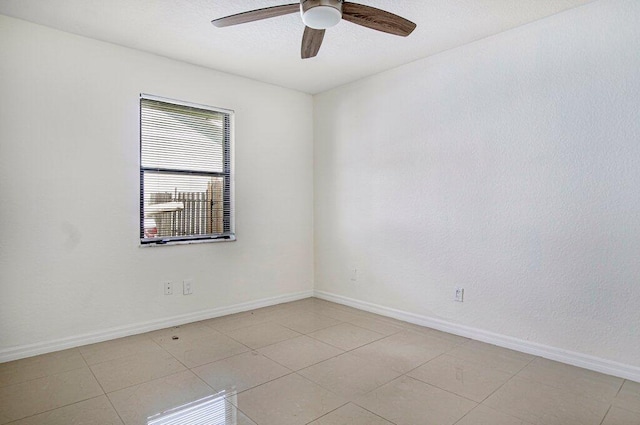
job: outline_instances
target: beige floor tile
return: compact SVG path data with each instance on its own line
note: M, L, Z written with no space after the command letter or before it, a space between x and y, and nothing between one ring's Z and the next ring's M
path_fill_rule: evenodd
M415 326L411 324L411 323L387 316L370 312L363 311L359 311L360 315L363 317L379 321L385 322L385 323L400 327L407 330L410 326Z
M293 302L285 303L268 306L252 310L250 311L257 314L259 314L264 313L268 315L268 314L281 311L288 310L295 301ZM309 298L307 299L311 299L313 298Z
M214 339L217 337L229 337L223 333L213 329L210 327L208 332L204 332L196 330L191 330L173 335L167 334L163 336L159 336L155 337L155 341L159 347L164 348L182 344L190 344L203 340Z
M168 340L159 344L187 367L195 367L249 351L249 348L229 337L218 332L214 332L204 337L196 338L190 337L186 337L176 340Z
M108 394L109 399L126 425L146 425L148 418L171 410L183 408L188 404L215 394L213 390L194 374L190 371L179 372L179 373L113 392Z
M318 312L324 309L325 310L329 308L334 308L334 304L330 303L311 301L301 300L283 304L282 306L286 308L287 311L292 312L310 312L318 314Z
M602 425L640 425L640 413L627 410L623 409L613 406L609 411L605 419L602 423Z
M299 336L301 334L276 323L269 322L261 324L243 328L227 333L232 338L253 349L256 349Z
M88 367L85 367L8 386L0 388L0 424L27 417L91 398L104 394Z
M308 311L296 308L290 308L275 310L268 312L264 313L264 317L261 323L271 322L275 322L280 324L283 319L289 316L296 314L318 314L311 311Z
M295 313L287 312L289 313L281 318L275 319L276 322L288 328L300 333L305 334L339 324L341 321L325 316L310 312L293 312Z
M101 363L91 366L93 373L105 392L110 392L128 387L186 370L184 366L170 354L164 351L132 355Z
M477 341L472 341L458 346L446 353L454 357L475 362L491 368L505 371L514 374L521 370L533 360L535 356L530 355Z
M363 395L400 376L400 373L379 362L373 361L362 362L362 359L349 353L346 353L325 361L305 369L300 370L298 373L329 390L332 392L350 400L356 397Z
M432 337L406 330L399 333L395 334L352 351L352 354L356 355L364 360L381 362L393 369L401 373L405 373L438 356L450 350L456 344Z
M378 415L398 425L452 425L477 405L476 403L406 376L402 376L360 398L357 404Z
M150 424L170 417L188 424L195 415L211 423L222 422L237 425L301 424L318 425L401 425L405 424L508 425L640 425L640 383L627 381L543 359L319 299L311 298L241 313L16 361L0 364L0 424L33 425L91 424L95 425Z
M456 344L463 344L470 341L470 339L456 335L434 329L427 327L414 324L407 324L405 327L408 329L431 336L437 337Z
M105 395L66 406L11 423L11 425L121 425L123 424L118 415Z
M373 315L377 317L382 317L382 316L363 310L341 304L329 302L330 303L326 305L328 309L329 308L362 316Z
M135 354L149 353L155 351L161 351L159 346L147 336L143 334L103 342L79 347L79 349L87 364L91 365L106 361L113 360L118 358L125 357Z
M318 307L310 310L317 314L320 314L329 317L333 318L342 322L350 322L358 319L364 317L364 315L360 313L357 313L351 310L331 307Z
M193 369L193 371L217 392L225 390L227 393L240 392L291 373L289 369L277 363L254 351L234 356Z
M77 348L55 352L4 363L0 363L0 387L28 381L34 379L80 368L86 367L85 361Z
M283 306L294 307L303 307L307 308L311 306L341 306L335 303L318 298L314 297L309 297L299 300L293 301L286 303L282 304Z
M336 347L324 343L304 335L284 341L259 349L260 353L292 370L298 370L312 365L336 356L343 353L344 351Z
M520 378L516 376L493 394L483 403L487 406L512 415L531 423L541 425L599 425L604 417L609 407L608 403L599 402L595 399L588 398L533 381Z
M351 312L357 314L362 314L365 312L354 308L349 306L328 301L317 298L307 298L309 299L288 303L291 307L305 310L317 312L321 309L339 310L345 312Z
M240 329L251 326L259 325L265 323L265 321L270 321L267 313L244 312L236 314L203 321L202 323L218 331L225 333L231 332Z
M454 425L529 425L529 424L517 418L497 411L482 405L479 405L458 422Z
M640 383L626 380L623 385L621 389L616 397L613 401L613 405L629 410L640 413Z
M602 401L611 402L620 389L624 381L623 379L611 376L565 364L541 358L537 358L518 373L518 376L527 379L532 380L580 395L596 398Z
M176 336L179 338L193 338L206 337L209 333L217 332L213 327L208 326L202 322L196 322L168 328L162 329L145 334L146 336L159 343L165 342L170 339Z
M351 350L382 338L384 335L347 323L346 322L308 334L313 338L321 341L344 350Z
M239 394L235 400L237 407L258 424L297 425L306 424L318 418L344 404L345 400L314 383L296 374L291 374Z
M392 423L352 403L349 403L331 412L317 420L310 423L309 425L393 425Z
M380 320L370 317L362 317L348 322L355 325L381 334L387 336L403 331L404 329L403 327Z
M503 371L487 368L475 363L449 356L445 354L432 360L407 374L412 377L445 390L478 402L481 402L510 379L513 375Z

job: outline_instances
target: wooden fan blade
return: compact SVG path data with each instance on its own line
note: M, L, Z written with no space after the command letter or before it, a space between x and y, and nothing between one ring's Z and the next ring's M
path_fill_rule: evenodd
M298 12L300 11L300 3L293 4L289 4L254 10L212 20L211 23L217 27L225 27L250 22L261 20Z
M404 18L386 11L372 7L346 1L343 5L343 19L356 24L369 28L387 33L407 37L416 28L416 24Z
M320 30L311 28L309 27L305 27L302 43L301 50L301 55L302 59L305 59L315 57L320 49L325 33L324 29Z

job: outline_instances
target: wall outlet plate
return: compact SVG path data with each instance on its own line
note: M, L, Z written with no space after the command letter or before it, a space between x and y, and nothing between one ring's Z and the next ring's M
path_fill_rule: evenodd
M459 288L455 288L455 294L454 301L461 302L463 302L464 296L464 290L465 289L457 287Z
M163 282L164 294L165 295L172 295L173 293L173 286L172 282L166 281L168 282Z
M350 280L354 282L357 281L357 268L354 268L350 270Z
M193 294L193 281L191 280L184 280L183 283L183 295L189 295Z

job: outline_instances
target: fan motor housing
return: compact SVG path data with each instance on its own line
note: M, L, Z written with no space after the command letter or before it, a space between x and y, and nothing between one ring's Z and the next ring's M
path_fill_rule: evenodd
M325 29L338 23L342 18L342 8L343 0L302 0L300 7L302 17L306 26L317 29Z

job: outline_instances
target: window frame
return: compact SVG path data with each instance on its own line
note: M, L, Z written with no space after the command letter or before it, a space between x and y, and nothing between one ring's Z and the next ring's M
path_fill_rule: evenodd
M234 162L234 131L235 111L228 109L211 106L141 93L139 99L139 164L140 168L139 241L141 247L147 247L198 243L227 242L236 241L235 229ZM145 167L142 163L142 149L143 145L142 134L143 123L142 116L143 100L165 103L174 106L179 106L223 114L223 168L222 172L184 169L177 169L153 167ZM144 179L145 173L206 176L223 178L223 234L207 234L146 238L144 232L144 225L145 215L144 211L145 191Z

